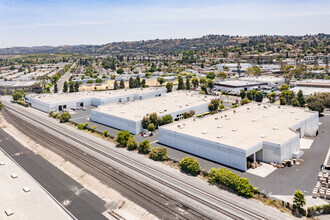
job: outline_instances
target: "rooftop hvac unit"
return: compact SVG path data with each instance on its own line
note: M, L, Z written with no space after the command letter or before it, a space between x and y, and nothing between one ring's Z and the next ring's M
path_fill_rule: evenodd
M268 115L263 115L264 118L268 117L266 116Z
M273 127L273 130L278 130L278 127Z
M215 120L218 120L218 117L215 117Z
M292 113L294 113L293 109L291 112Z
M25 192L30 192L30 188L26 187L24 187L23 190Z
M219 128L220 128L224 127L221 125L216 126Z
M232 131L235 131L233 132L237 131L237 128L233 128Z
M14 214L12 210L11 209L7 209L5 212L7 216L10 216Z
M18 177L16 174L11 174L11 177L14 179Z
M229 116L228 118L227 116L226 120L230 120Z
M256 122L258 120L256 119L252 119L252 122Z
M1 161L0 164L2 166L6 164L4 161Z
M207 132L208 131L203 131L202 134L206 134Z
M223 137L222 135L218 135L217 138L219 138L219 139Z
M301 118L297 117L294 119L298 120Z
M261 138L265 138L267 136L265 135L261 135Z

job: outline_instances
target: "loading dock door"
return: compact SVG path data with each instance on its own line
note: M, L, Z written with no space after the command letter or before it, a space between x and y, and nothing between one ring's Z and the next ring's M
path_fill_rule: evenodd
M60 105L59 107L58 105L58 110L61 111L62 111L62 105Z

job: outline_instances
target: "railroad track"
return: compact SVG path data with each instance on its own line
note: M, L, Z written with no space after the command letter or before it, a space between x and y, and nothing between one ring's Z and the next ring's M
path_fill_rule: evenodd
M224 204L231 208L248 216L254 219L268 219L263 216L259 214L246 209L235 204L227 200L209 193L184 182L173 177L165 173L154 168L150 167L123 154L113 150L110 148L106 148L98 143L94 141L88 139L82 136L76 137L77 133L65 132L57 129L61 129L58 125L49 126L49 125L34 118L29 115L25 114L14 109L10 108L13 111L24 116L29 118L29 119L41 124L49 129L54 130L64 136L94 151L131 169L178 192L199 202L231 218L236 219L241 219L239 216L235 215L196 196L188 192L177 187L173 184L168 183L142 170L142 169L152 171L153 173L157 173L169 180L173 183L178 184L195 191L222 204ZM117 158L118 156L135 164L134 166L123 161ZM94 147L95 145L104 149L111 151L111 154L106 153L98 148ZM5 109L7 114L9 110ZM8 113L10 114L13 116L13 113ZM53 128L57 126L59 128ZM87 143L93 143L91 145Z

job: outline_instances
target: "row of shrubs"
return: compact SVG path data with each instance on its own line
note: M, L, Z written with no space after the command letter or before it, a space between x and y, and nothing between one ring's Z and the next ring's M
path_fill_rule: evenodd
M55 113L54 111L50 111L49 114L49 116L60 120L60 123L65 123L69 121L71 117L71 115L69 113L65 112L60 115L59 113Z
M238 175L226 169L222 168L220 169L212 168L208 174L209 182L212 183L223 185L233 190L239 194L239 195L247 197L253 197L256 190L253 186L253 185L249 183L249 180Z
M139 144L137 142L129 131L119 131L117 135L116 141L121 145L127 147L128 151L138 150L138 152L142 154L146 154L150 153L150 158L156 161L164 161L168 159L167 151L166 148L153 148L151 151L151 148L149 140L145 140L143 141Z
M18 99L17 104L23 105L21 106L28 107L29 105L29 104L21 100L19 100Z
M330 204L325 204L323 205L322 205L310 207L307 208L307 217L312 217L319 214L330 214Z

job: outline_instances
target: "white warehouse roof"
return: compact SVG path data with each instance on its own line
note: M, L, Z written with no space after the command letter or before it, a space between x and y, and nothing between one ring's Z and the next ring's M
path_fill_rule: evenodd
M251 103L240 107L202 118L192 118L179 122L166 125L161 128L171 130L171 131L211 141L220 143L240 149L244 151L264 141L281 144L293 137L297 135L296 131L292 131L291 127L300 122L318 113L316 113L302 108L264 104Z
M155 97L157 98L129 102L125 103L118 103L99 106L98 108L92 111L105 113L120 117L134 121L140 121L147 114L154 113L155 111L158 115L163 115L189 108L206 103L210 103L211 99L219 98L215 96L209 96L201 95L196 92L190 91L176 91L169 93L163 94L159 97Z

